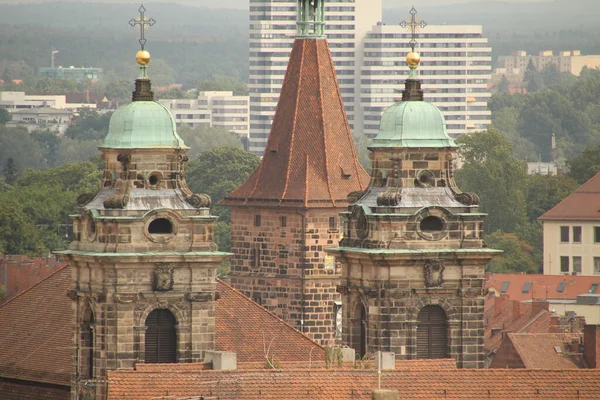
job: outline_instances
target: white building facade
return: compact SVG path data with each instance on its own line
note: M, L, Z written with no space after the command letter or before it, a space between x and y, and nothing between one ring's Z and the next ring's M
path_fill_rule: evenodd
M365 134L372 137L377 131L381 113L398 98L407 73L404 59L409 49L409 32L398 25L382 25L382 0L328 0L325 4L326 31L349 122L354 134ZM417 39L422 58L420 70L427 101L433 102L445 113L449 133L454 136L486 128L490 123L490 113L487 109L487 100L490 96L488 85L491 75L491 50L480 26L429 25L420 31ZM249 79L250 101L250 152L260 156L264 151L282 84L292 43L296 30L296 0L250 0Z
M249 133L249 96L241 95L235 95L230 91L200 91L197 99L167 99L159 100L160 103L171 109L175 117L177 125L186 125L192 127L204 126L217 127L225 129L234 132L242 137L247 137Z

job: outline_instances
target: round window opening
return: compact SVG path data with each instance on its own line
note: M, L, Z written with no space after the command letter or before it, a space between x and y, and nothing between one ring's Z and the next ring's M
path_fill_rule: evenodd
M439 218L434 216L429 216L420 221L420 230L424 232L440 232L443 230L444 226L442 219Z
M152 173L148 178L148 183L152 186L156 186L160 181L160 179L159 174L155 173Z
M165 218L157 218L150 223L148 227L148 232L151 234L173 234L173 225L169 219Z
M433 172L428 170L423 170L418 172L417 176L417 180L418 180L417 184L422 187L427 187L431 186L435 184L435 176Z

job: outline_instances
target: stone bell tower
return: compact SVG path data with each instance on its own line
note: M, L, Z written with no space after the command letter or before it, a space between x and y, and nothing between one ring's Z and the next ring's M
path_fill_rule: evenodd
M368 189L359 195L342 215L344 236L338 248L327 249L342 265L341 284L338 289L343 299L343 342L362 355L380 350L394 352L397 359L434 358L455 358L459 367L480 368L484 366L483 338L484 286L484 267L499 251L488 249L483 239L483 215L479 210L477 194L460 192L454 180L454 165L457 147L446 131L444 118L439 109L424 100L416 69L421 59L413 48L406 58L411 71L405 85L402 100L388 108L382 116L379 133L369 146L372 162L372 177ZM410 25L417 26L413 12Z
M203 351L214 349L214 307L217 265L229 254L218 252L213 239L213 225L216 219L209 214L210 199L207 195L190 193L185 181L186 146L176 132L174 117L168 109L154 101L146 68L151 56L145 49L142 33L142 48L135 56L141 67L141 75L135 82L132 103L115 111L110 120L109 132L100 148L105 165L104 175L98 192L89 196L80 196L80 213L74 216L74 239L69 249L57 253L72 265L72 281L69 295L73 301L74 317L72 399L105 399L107 371L122 368L133 368L137 362L190 362L203 360ZM141 17L136 23L151 22L145 18L141 7Z
M231 211L232 253L231 282L233 286L321 344L334 344L336 337L335 322L341 296L336 292L340 272L331 256L327 256L323 249L338 244L340 234L338 214L348 206L347 193L365 190L370 179L357 158L327 40L324 34L325 19L323 1L297 0L298 19L296 35L269 137L261 164L243 184L222 200L220 204L229 206Z

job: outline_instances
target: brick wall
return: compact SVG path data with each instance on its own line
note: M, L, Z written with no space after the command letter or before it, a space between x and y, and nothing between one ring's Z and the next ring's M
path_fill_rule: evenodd
M4 400L69 400L70 387L62 387L55 385L46 385L41 383L20 381L16 381L0 379L0 398Z
M45 258L31 258L20 255L0 255L0 286L4 286L5 296L0 299L0 305L22 292L30 288L66 265L60 262L53 256Z

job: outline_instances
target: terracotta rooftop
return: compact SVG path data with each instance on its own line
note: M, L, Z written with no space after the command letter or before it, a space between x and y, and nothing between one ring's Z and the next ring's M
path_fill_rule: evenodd
M304 399L331 400L370 399L372 391L378 384L377 370L369 369L331 370L300 369L217 371L207 371L200 366L196 371L187 369L179 371L153 372L122 370L109 372L109 400L175 399L180 398L197 400L202 395L206 399L283 399L287 400ZM574 370L498 369L437 369L429 364L429 368L410 368L382 372L381 388L399 390L399 399L596 399L600 391L600 369Z
M554 207L538 218L543 221L554 220L600 221L600 173L598 173L588 180L571 194Z
M550 332L550 321L551 313L545 308L548 304L534 303L526 303L511 300L505 297L495 296L486 296L485 300L484 321L484 349L488 355L497 351L503 341L504 333L512 332L517 333L546 333Z
M344 108L327 39L295 39L288 66L262 162L250 177L239 187L221 201L221 205L234 205L249 204L272 206L285 205L311 207L337 207L346 205L348 193L366 188L370 178L359 162L356 154L352 136Z
M578 295L590 293L593 288L593 284L598 284L598 294L600 294L600 276L564 275L520 274L492 274L486 281L486 287L498 295L505 295L512 300L529 301L533 299L564 300L576 300Z
M59 270L6 303L0 306L0 377L20 379L59 384L69 384L71 371L71 318L72 314L71 301L67 296L70 284L71 267L63 265ZM236 352L238 361L254 362L261 366L265 366L267 349L270 359L276 361L286 360L306 366L311 362L324 361L324 349L300 332L222 281L218 281L217 289L221 297L215 304L215 350ZM21 258L26 263L32 259Z
M526 368L567 369L586 368L585 362L578 349L574 351L570 346L574 340L577 348L582 337L582 334L563 333L554 333L522 334L509 333L507 336L512 343L516 351Z
M70 280L70 268L64 266L45 279L0 306L0 366L0 377L20 379L38 382L62 384L69 384L71 376L71 349L72 345L71 316L71 301L66 295Z

